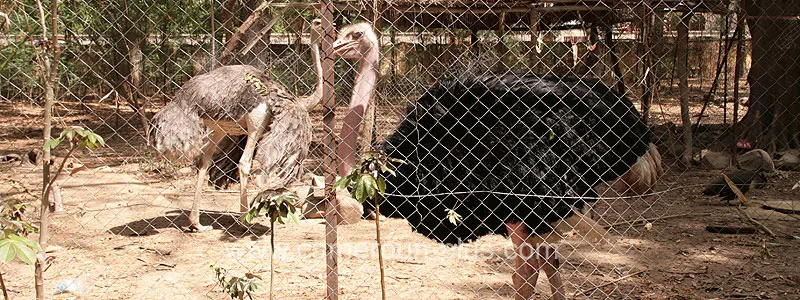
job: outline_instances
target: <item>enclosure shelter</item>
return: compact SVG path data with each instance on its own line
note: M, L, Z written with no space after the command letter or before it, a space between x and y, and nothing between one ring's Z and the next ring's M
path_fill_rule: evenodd
M442 0L411 1L109 0L19 1L0 2L0 258L0 286L9 299L220 299L235 296L235 281L252 288L253 299L378 299L514 299L533 292L534 298L603 299L788 299L800 294L800 229L796 227L800 201L800 2L785 0L556 0L508 1ZM344 187L330 188L341 174L341 153L381 160L381 151L400 156L407 164L391 163L397 175L385 173L386 191L378 222L370 218L376 206L357 203ZM176 120L184 103L201 103L209 107L191 106L200 123L172 128L195 133L191 145L201 147L212 129L223 128L230 138L215 143L208 180L197 181L199 157L192 152L172 161L157 150L163 123ZM266 102L264 124L276 133L258 140L250 173L239 168L247 130L242 118L261 97L281 100ZM259 216L243 221L244 199L254 207L270 201L296 207L297 220ZM551 290L548 275L525 283L523 257L527 253L543 260L524 260L546 272L557 270L561 282ZM534 238L547 246L528 251L511 248ZM355 149L341 149L349 128L357 136ZM272 186L261 184L279 173L288 179ZM229 68L258 74L216 75ZM354 170L381 170L374 160ZM323 28L319 38L309 34L312 22ZM209 96L228 93L248 98L234 100ZM190 221L190 207L199 207L198 222ZM188 226L208 225L212 229L194 233ZM295 124L279 113L291 107ZM276 161L292 166L280 173ZM197 84L206 75L216 84Z

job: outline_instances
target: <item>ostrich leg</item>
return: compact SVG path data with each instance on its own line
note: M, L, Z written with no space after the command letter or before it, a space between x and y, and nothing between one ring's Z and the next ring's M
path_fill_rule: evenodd
M538 253L537 258L541 267L547 276L551 287L552 295L552 300L566 300L564 288L557 269L560 267L560 260L558 254L557 249L546 242L536 246Z
M266 104L262 103L246 115L245 118L247 125L247 141L241 157L239 163L240 195L240 212L246 212L249 208L249 204L247 190L247 184L250 173L252 161L256 146L263 135L266 127L271 118L271 113Z
M214 130L208 138L202 149L202 154L198 171L196 188L189 216L190 225L188 229L191 231L205 231L212 228L209 226L202 226L199 219L199 212L198 203L202 196L202 190L204 186L208 169L211 165L213 154L216 152L218 143L220 142L225 135L224 131Z
M524 223L507 223L506 226L510 236L514 245L514 250L516 254L515 263L515 270L512 276L513 286L515 291L514 300L522 300L530 299L533 297L536 283L538 279L538 272L539 262L532 246L525 242L530 234L526 231Z

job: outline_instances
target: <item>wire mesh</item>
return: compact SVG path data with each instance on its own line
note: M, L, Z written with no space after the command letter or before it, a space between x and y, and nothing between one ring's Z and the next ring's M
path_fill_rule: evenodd
M56 37L61 48L54 114L55 134L74 125L89 128L104 138L108 146L66 157L67 147L56 147L53 162L42 162L42 129L46 59L52 53L43 29L53 12L37 0L0 2L0 84L2 204L29 203L23 219L35 222L44 163L65 164L52 196L64 206L52 213L44 284L47 298L136 299L226 298L226 291L211 265L224 268L227 276L258 275L265 284L255 298L266 298L270 271L274 271L273 295L285 298L378 298L381 294L374 221L362 220L375 206L356 204L339 188L339 214L356 217L336 227L337 272L326 269L326 238L331 233L324 220L325 170L348 174L347 164L369 151L384 151L408 162L389 177L380 211L389 217L380 221L387 299L520 298L527 293L519 263L557 269L565 297L578 299L791 298L799 294L797 207L800 160L800 2L775 0L503 1L332 1L337 42L320 47L322 62L317 70L312 27L323 6L317 2L94 0L59 1ZM301 222L271 225L266 217L243 223L240 204L241 178L249 178L245 195L249 201L263 189L285 187L298 195ZM7 292L14 298L34 298L32 268L15 260L0 265ZM333 144L326 140L324 97L319 72L332 61L334 70ZM251 173L239 162L254 128L266 129L255 137ZM547 275L530 281L533 297L553 297ZM203 163L206 152L210 179L196 180ZM253 75L267 88L262 94L243 74ZM747 197L738 197L722 177L723 172ZM578 223L559 221L574 214L584 216ZM193 201L198 205L198 223L191 222ZM325 161L325 152L346 163ZM329 289L331 275L339 281L334 291Z

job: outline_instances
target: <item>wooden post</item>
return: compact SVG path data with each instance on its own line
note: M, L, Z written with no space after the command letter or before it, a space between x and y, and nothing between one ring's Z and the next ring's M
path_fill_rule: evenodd
M652 35L654 14L650 6L653 2L649 1L646 7L640 9L644 11L641 15L641 43L639 59L642 63L643 69L641 73L643 80L641 104L641 117L645 124L649 123L649 114L650 108L654 94L655 76L654 72L653 53L654 49L652 39Z
M498 39L498 41L494 48L495 53L497 58L494 64L493 71L497 73L504 73L510 69L505 63L504 58L508 53L509 49L503 41L503 38L505 34L505 23L506 13L501 11L499 18L499 22L498 27L496 32Z
M620 60L616 53L615 48L615 43L613 39L613 31L611 25L607 24L605 27L605 32L604 37L606 46L608 50L610 57L613 72L615 75L617 80L615 85L618 92L625 94L627 93L627 90L621 70L620 64L621 64Z
M598 35L599 35L598 30L596 24L589 28L589 36L587 46L587 52L585 56L583 56L583 63L586 68L586 73L583 75L587 77L592 77L599 78L598 74L601 74L595 70L597 65L599 61L599 57L598 52L600 51L597 45L599 40Z
M684 164L688 166L692 162L693 144L690 115L689 106L688 66L688 52L689 30L689 23L694 13L687 10L682 16L677 29L677 49L676 72L679 79L679 85L681 109L681 117L683 128L683 135L684 149L681 157Z
M470 49L473 54L473 56L478 57L480 53L478 37L477 30L471 29L470 30Z
M746 12L742 5L742 1L739 1L737 7L736 6L737 12L736 34L734 38L736 39L736 57L734 69L733 100L732 128L733 140L731 153L736 153L736 144L739 138L738 128L737 124L739 120L738 112L739 110L739 98L740 80L742 73L744 60L743 45L744 19L745 21ZM732 155L734 166L738 166L738 160L736 155Z
M538 27L540 16L539 12L532 9L529 13L529 20L530 36L531 40L529 54L529 69L535 71L541 63L541 56L539 52L539 46L538 42L539 38Z
M322 25L324 32L322 43L323 92L323 126L324 136L323 141L324 145L325 187L326 210L325 214L326 226L325 236L326 240L326 300L338 300L339 289L338 282L338 251L337 232L338 214L335 210L338 206L333 185L336 179L338 163L336 152L337 148L333 133L335 112L334 69L333 45L335 34L335 29L333 25L333 12L334 8L332 0L320 0L321 7Z

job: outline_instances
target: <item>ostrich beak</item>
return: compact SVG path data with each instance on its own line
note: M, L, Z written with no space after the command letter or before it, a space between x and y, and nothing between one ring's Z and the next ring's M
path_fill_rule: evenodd
M357 41L353 40L349 40L345 41L341 40L336 40L332 45L334 49L333 50L334 54L340 56L344 57L347 52L351 50L355 49L356 45L357 45Z

